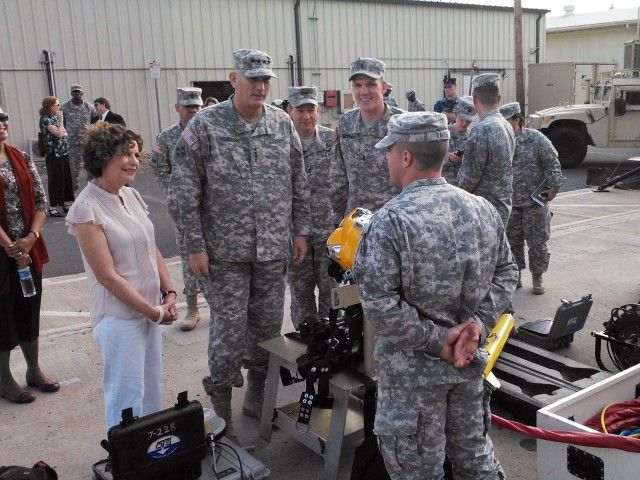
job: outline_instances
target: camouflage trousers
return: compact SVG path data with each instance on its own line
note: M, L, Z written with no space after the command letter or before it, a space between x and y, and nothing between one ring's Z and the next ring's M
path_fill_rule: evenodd
M79 185L79 180L81 164L82 163L80 151L80 144L76 145L69 144L69 162L71 170L72 183L74 192L77 192Z
M547 271L550 257L548 250L547 243L550 237L550 227L551 215L548 206L543 207L537 206L527 207L513 207L507 228L507 235L509 243L519 269L522 270L526 268L525 247L525 241L528 247L529 269L533 274L541 274Z
M295 329L308 317L318 314L322 317L328 317L329 313L331 289L336 286L336 282L327 274L329 263L325 241L312 242L307 239L307 250L303 262L297 265L290 265L288 273L288 281L291 297L291 318ZM315 289L318 286L318 297L316 305Z
M183 282L184 284L183 295L190 296L195 294L200 291L199 281L189 263L189 253L185 244L182 236L178 229L174 223L174 228L176 236L176 244L181 260Z
M497 480L506 478L501 466L494 455L493 445L488 435L490 423L489 394L485 395L482 376L475 380L454 384L431 385L423 387L379 388L375 428L378 438L380 450L390 477L394 480L440 480L444 478L445 453L451 461L455 480Z
M201 284L210 309L210 321L208 355L208 364L212 386L217 387L231 386L240 387L244 384L241 368L266 368L268 364L268 353L256 345L260 342L280 335L284 312L285 282L288 260L283 259L266 262L229 262L209 261L210 276L203 278Z

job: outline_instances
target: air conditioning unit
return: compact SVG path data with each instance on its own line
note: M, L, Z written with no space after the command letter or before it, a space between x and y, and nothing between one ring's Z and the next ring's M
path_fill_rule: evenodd
M640 40L634 40L625 42L624 47L624 69L640 69Z

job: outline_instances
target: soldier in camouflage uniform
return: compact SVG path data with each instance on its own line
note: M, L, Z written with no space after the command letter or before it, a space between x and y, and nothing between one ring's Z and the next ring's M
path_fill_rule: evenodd
M472 96L466 96L458 98L458 104L454 112L455 119L454 123L449 124L448 128L451 136L449 142L448 155L443 164L442 173L447 182L453 185L457 185L457 177L463 157L462 153L458 156L458 152L464 152L465 147L469 132L468 128L471 123L477 120L477 115L474 108Z
M507 234L511 248L519 269L518 287L522 286L521 271L526 268L525 249L525 240L528 247L529 266L532 276L534 294L544 294L545 290L542 275L548 270L549 258L547 243L550 237L550 226L551 216L548 204L541 206L532 199L531 195L546 178L549 187L543 191L549 201L553 200L566 180L562 174L557 152L548 138L535 129L523 128L524 122L519 103L513 102L500 107L500 112L513 128L516 139L516 145L513 161L513 206L507 229Z
M291 319L297 330L302 321L313 316L328 317L330 305L330 292L337 284L328 274L329 260L326 247L327 240L333 230L332 213L330 198L329 174L332 158L333 130L316 124L320 114L317 99L317 86L304 87L289 87L289 105L287 109L302 143L306 171L310 189L311 229L307 238L307 246L305 258L302 263L290 267L288 277L291 299ZM315 293L316 285L318 289L317 305Z
M392 115L403 113L402 109L384 104L383 95L387 85L384 79L385 65L381 60L370 58L362 58L352 62L349 79L354 97L358 103L359 108L347 112L340 117L337 125L331 174L331 200L334 213L334 225L338 225L347 214L357 206L374 211L378 209L388 200L400 191L389 184L388 168L383 153L375 150L374 145L386 135L388 122Z
M283 318L286 275L289 262L300 263L304 259L309 228L309 186L306 178L301 143L290 117L281 109L264 104L273 74L271 57L264 52L244 49L233 52L235 68L228 76L235 92L228 100L202 110L190 120L174 150L171 186L177 192L179 214L190 263L196 275L201 277L205 295L210 308L209 359L210 375L202 381L216 411L227 423L228 432L233 432L231 409L231 388L243 386L241 367L247 368L247 388L242 410L245 415L260 417L269 354L256 344L280 334Z
M393 86L391 83L387 83L387 89L384 94L383 96L383 100L386 104L394 107L398 107L398 105L396 99L392 96L391 95L392 89L393 91Z
M439 112L401 114L390 119L387 136L375 146L387 152L391 182L404 190L375 214L364 229L353 266L365 315L375 330L375 365L378 382L378 400L374 428L387 469L392 479L413 480L442 479L445 451L452 462L454 478L468 480L505 478L488 435L490 414L488 402L483 403L483 371L488 360L486 352L480 346L510 300L516 286L517 271L500 217L488 201L450 185L441 176L441 166L447 151L449 134L446 117Z
M443 80L444 96L434 104L434 111L446 114L449 123L455 122L454 112L458 104L459 98L457 95L457 87L456 78L453 78L446 75Z
M83 100L83 87L78 84L74 84L70 88L72 99L63 104L61 108L64 114L65 124L65 128L68 134L69 158L72 176L73 188L74 192L78 191L78 186L81 161L80 145L91 123L91 118L97 114L97 111L93 104Z
M512 160L515 148L515 139L513 130L499 112L498 107L500 101L499 78L498 74L481 74L473 79L473 99L475 108L480 118L480 122L474 127L469 136L465 147L464 158L459 171L457 184L461 188L469 192L483 197L490 201L496 208L506 227L510 215L513 190Z
M187 306L187 314L179 323L181 330L188 331L195 329L201 318L197 306L199 288L198 281L189 263L188 252L181 232L179 215L176 194L171 188L170 181L172 170L172 157L175 146L188 122L196 113L202 109L203 103L201 96L202 90L198 88L177 88L177 101L175 109L179 116L179 122L160 133L153 148L151 163L155 173L156 180L167 197L168 211L174 222L177 247L181 258L184 287L183 293L185 294Z
M407 111L410 112L422 111L426 111L425 104L420 100L416 98L416 94L414 89L410 89L406 91L406 97L408 101L408 106Z

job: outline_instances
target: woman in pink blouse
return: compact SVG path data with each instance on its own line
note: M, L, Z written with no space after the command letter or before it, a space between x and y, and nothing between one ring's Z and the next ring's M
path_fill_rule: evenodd
M99 122L90 128L82 143L81 152L88 173L94 177L77 197L66 218L70 234L77 237L90 287L90 311L94 337L103 359L103 382L107 429L120 422L122 409L132 407L134 416L143 416L160 410L162 389L162 341L160 325L171 325L177 318L175 302L176 296L166 265L155 243L154 228L148 217L147 206L137 191L125 185L133 181L140 164L143 141L138 134L117 124Z

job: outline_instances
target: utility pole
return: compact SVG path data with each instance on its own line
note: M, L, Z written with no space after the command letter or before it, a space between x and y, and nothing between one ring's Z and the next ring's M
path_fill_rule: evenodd
M525 115L525 101L524 78L523 42L522 27L522 7L521 0L514 0L514 12L515 52L516 84L516 100L520 105L523 117Z

